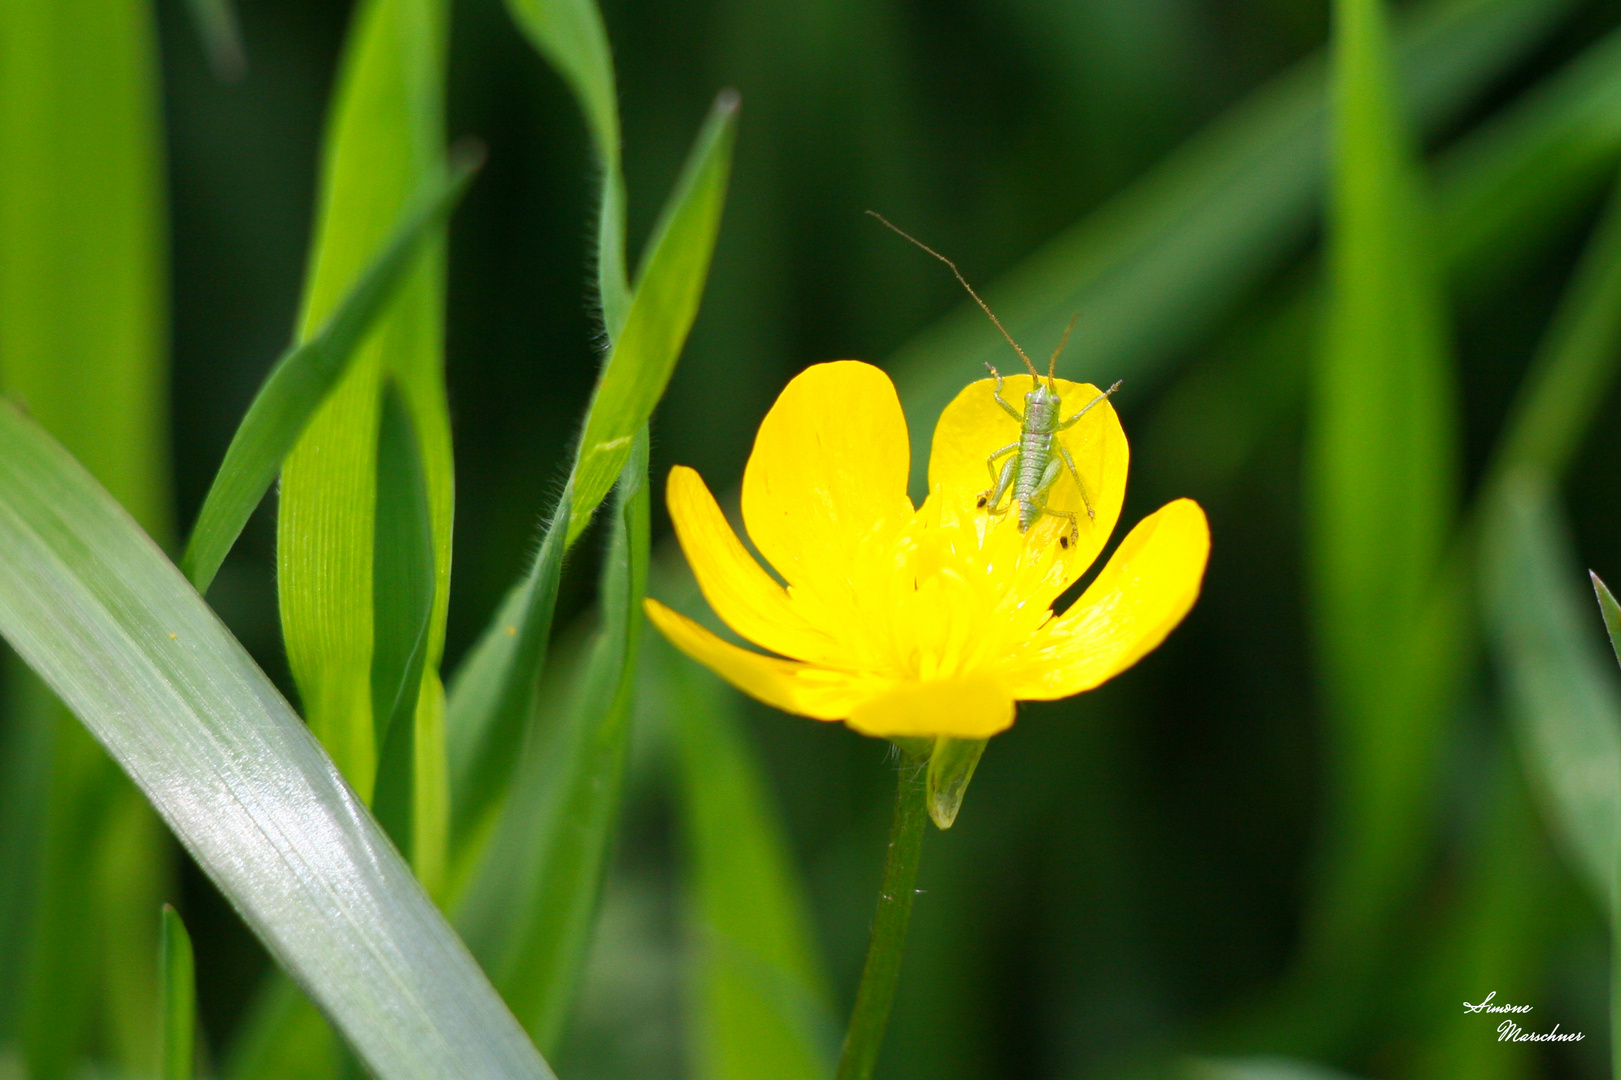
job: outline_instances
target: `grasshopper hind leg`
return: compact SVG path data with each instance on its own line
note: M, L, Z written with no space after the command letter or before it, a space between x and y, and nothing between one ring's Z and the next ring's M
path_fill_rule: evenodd
M1018 460L1017 454L1009 459L998 472L995 462L998 458L1017 449L1019 444L1015 442L996 451L987 460L987 466L994 486L978 496L976 506L994 516L1007 511L997 509L1003 497L1012 486Z

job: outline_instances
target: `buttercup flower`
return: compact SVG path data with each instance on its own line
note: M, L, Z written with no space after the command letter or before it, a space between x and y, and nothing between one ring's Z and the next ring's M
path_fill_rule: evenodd
M751 696L789 713L836 721L872 736L984 739L1013 724L1016 700L1053 700L1093 688L1129 667L1161 642L1192 607L1199 590L1210 544L1205 515L1191 499L1174 500L1135 526L1081 598L1059 615L1051 605L1095 561L1117 522L1124 496L1130 452L1115 412L1106 400L1057 438L1071 451L1096 516L1088 516L1080 489L1067 470L1050 492L1049 509L1074 514L1080 538L1069 544L1070 518L1046 514L1021 534L1017 509L995 516L978 504L992 482L986 457L1018 437L1018 424L994 402L991 379L967 386L939 417L931 448L928 497L919 509L908 499L909 445L905 420L893 385L881 370L861 362L843 361L812 366L789 383L759 428L742 488L742 517L753 544L787 585L780 584L745 550L697 472L677 465L668 479L668 504L678 537L706 600L734 632L777 656L738 647L652 599L645 601L649 618L677 647ZM1097 396L1094 386L1056 380L1066 419ZM1006 376L1004 396L1016 406L1032 386L1031 376Z

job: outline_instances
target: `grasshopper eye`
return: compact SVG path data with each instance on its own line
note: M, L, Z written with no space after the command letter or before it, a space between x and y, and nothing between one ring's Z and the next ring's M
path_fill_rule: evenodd
M1059 539L1060 547L1066 550L1070 547L1070 541L1068 535L1062 535Z
M983 508L987 506L988 502L988 498L984 495L979 495L977 502L977 508Z

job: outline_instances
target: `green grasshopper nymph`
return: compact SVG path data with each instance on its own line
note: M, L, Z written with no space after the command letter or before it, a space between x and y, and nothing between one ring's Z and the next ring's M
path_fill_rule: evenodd
M1075 323L1073 316L1051 358L1045 384L1034 364L960 272L955 263L871 210L868 214L949 267L958 280L1020 357L1033 377L1033 389L1024 396L1025 411L1021 413L1002 395L1003 377L990 363L986 365L995 382L992 392L995 402L1020 425L1019 439L991 453L986 462L993 486L978 496L977 507L998 518L1018 505L1018 530L1024 534L1044 515L1068 520L1069 529L1058 541L1066 549L1079 540L1079 523L1074 512L1051 509L1047 504L1052 490L1066 468L1077 484L1089 518L1096 518L1091 498L1072 457L1056 436L1076 424L1094 407L1111 396L1122 385L1119 380L1067 419L1061 419L1062 402L1054 378L1055 365ZM1005 461L999 470L996 462L1005 457ZM1002 505L1004 497L1010 496L1007 506Z

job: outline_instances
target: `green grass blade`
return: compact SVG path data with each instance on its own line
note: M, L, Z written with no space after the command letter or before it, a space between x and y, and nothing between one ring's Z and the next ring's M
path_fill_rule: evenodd
M1430 768L1444 711L1431 698L1443 684L1427 663L1457 652L1456 602L1430 606L1455 511L1457 435L1452 377L1440 292L1429 258L1429 228L1411 145L1396 106L1381 0L1338 0L1336 7L1336 153L1330 215L1330 301L1311 407L1309 491L1316 633L1329 723L1333 846L1309 948L1328 969L1364 967L1371 958L1361 941L1387 918L1425 849L1424 833L1401 828L1430 789Z
M71 457L8 404L0 407L0 632L108 748L271 952L321 1005L375 1075L386 1080L409 1077L547 1077L551 1075L461 945L305 726L179 573Z
M736 96L722 95L696 140L680 182L667 203L649 246L628 320L613 349L592 400L573 473L528 576L509 597L452 683L447 720L455 836L463 837L501 795L512 768L516 736L528 720L534 685L543 662L562 557L606 494L668 382L701 298L724 202L735 130Z
M1324 98L1322 61L1313 57L1252 94L1116 197L1058 236L982 292L1012 334L1028 347L1051 347L1073 313L1080 313L1068 354L1088 358L1076 377L1126 381L1134 395L1193 345L1255 285L1305 244L1312 230L1323 193ZM1434 131L1453 119L1497 77L1537 45L1575 5L1564 0L1445 0L1416 7L1397 37L1397 69L1404 74L1407 111L1421 131ZM934 420L963 384L981 376L985 360L1000 363L1005 346L975 307L965 304L892 355L885 365L895 377L912 435L915 478L925 469Z
M1580 591L1580 572L1547 483L1534 470L1508 473L1488 511L1481 568L1486 624L1503 679L1522 759L1558 840L1606 912L1615 886L1615 854L1621 810L1621 692L1613 666L1602 652L1588 606Z
M615 527L602 577L602 622L585 669L571 737L561 760L550 762L557 794L551 813L540 821L514 821L512 834L525 837L535 854L531 875L538 886L531 904L508 911L513 923L510 946L495 966L497 986L538 1045L549 1052L558 1045L582 972L619 809L631 727L634 668L642 622L641 602L645 593L649 538L649 497L647 487L647 435L644 428L624 469L616 500Z
M58 0L0 5L0 328L0 391L22 401L156 537L167 542L170 530L167 400L168 271L159 51L152 4L123 0L89 6ZM0 850L25 854L22 864L7 864L0 900L1 940L0 1042L18 1047L33 1080L61 1080L75 1070L92 1040L110 1066L133 1072L149 1070L156 1054L157 926L150 917L170 886L170 844L150 811L76 722L20 669L9 663L15 710L4 725L26 752L4 763L9 806L0 826ZM39 876L22 877L31 861Z
M717 99L690 152L681 177L649 241L625 324L615 343L596 387L571 476L573 499L568 535L570 543L585 527L627 460L637 432L644 426L665 389L699 307L720 223L730 170L738 97L728 90Z
M165 904L162 910L162 928L160 940L160 967L162 974L162 993L163 1041L162 1080L193 1080L195 1051L196 997L193 948L190 937L178 913L172 906Z
M1474 302L1498 287L1505 275L1547 251L1614 173L1621 151L1621 33L1612 33L1465 136L1436 161L1436 242L1454 294ZM1144 435L1153 448L1143 456L1178 468L1179 489L1208 500L1229 489L1268 432L1284 421L1304 395L1306 368L1296 360L1314 346L1322 292L1313 281L1302 285L1270 317L1224 343L1215 361L1171 386ZM1586 372L1588 361L1537 365L1542 371ZM1572 342L1599 342L1603 334L1587 332L1565 335ZM1543 415L1546 405L1516 409L1520 417ZM1582 320L1602 317L1603 307L1594 307ZM1560 436L1561 441L1581 437L1573 428ZM1562 379L1546 378L1544 385L1558 389ZM1569 418L1579 415L1566 407L1556 414ZM1579 325L1571 316L1561 316L1560 324ZM1589 254L1583 263L1604 265Z
M629 313L631 297L625 250L626 199L621 166L620 128L611 52L601 14L594 0L508 0L508 11L536 49L558 70L577 98L585 115L603 176L596 249L598 293L610 342L616 340Z
M371 690L378 409L384 374L397 381L420 446L433 520L436 590L424 667L424 700L438 701L436 685L448 591L453 480L448 416L443 380L443 241L437 237L417 260L388 308L283 463L277 527L278 595L288 660L310 725L364 799L370 800L375 782L376 748ZM324 152L320 213L311 254L299 340L314 335L387 243L390 232L413 196L444 171L442 109L446 14L442 0L367 0L357 8L340 69Z
M1621 609L1607 585L1594 573L1590 571L1590 576L1601 611L1607 633L1618 661L1621 662Z
M349 363L411 269L417 252L447 219L482 162L481 154L462 154L453 162L447 177L433 180L402 216L385 247L359 277L320 329L279 358L236 432L200 512L180 565L200 591L206 593L215 574L311 417L345 373Z
M690 881L687 919L690 937L686 997L693 1076L699 1080L768 1075L783 1080L823 1080L832 1074L840 1035L801 883L797 880L791 850L762 775L739 729L736 694L710 673L685 660L660 639L648 642L657 657L651 668L658 688L656 701L675 743Z
M374 807L379 822L408 861L416 858L414 827L419 696L434 595L433 534L426 482L415 434L399 391L392 380L385 383L379 428L374 578L389 585L374 589L374 642L371 697L376 711L378 778Z
M538 681L545 666L562 565L571 499L566 488L527 575L514 589L450 683L446 716L452 812L452 843L459 847L484 819L506 789L516 760L512 748L518 745L533 711Z

